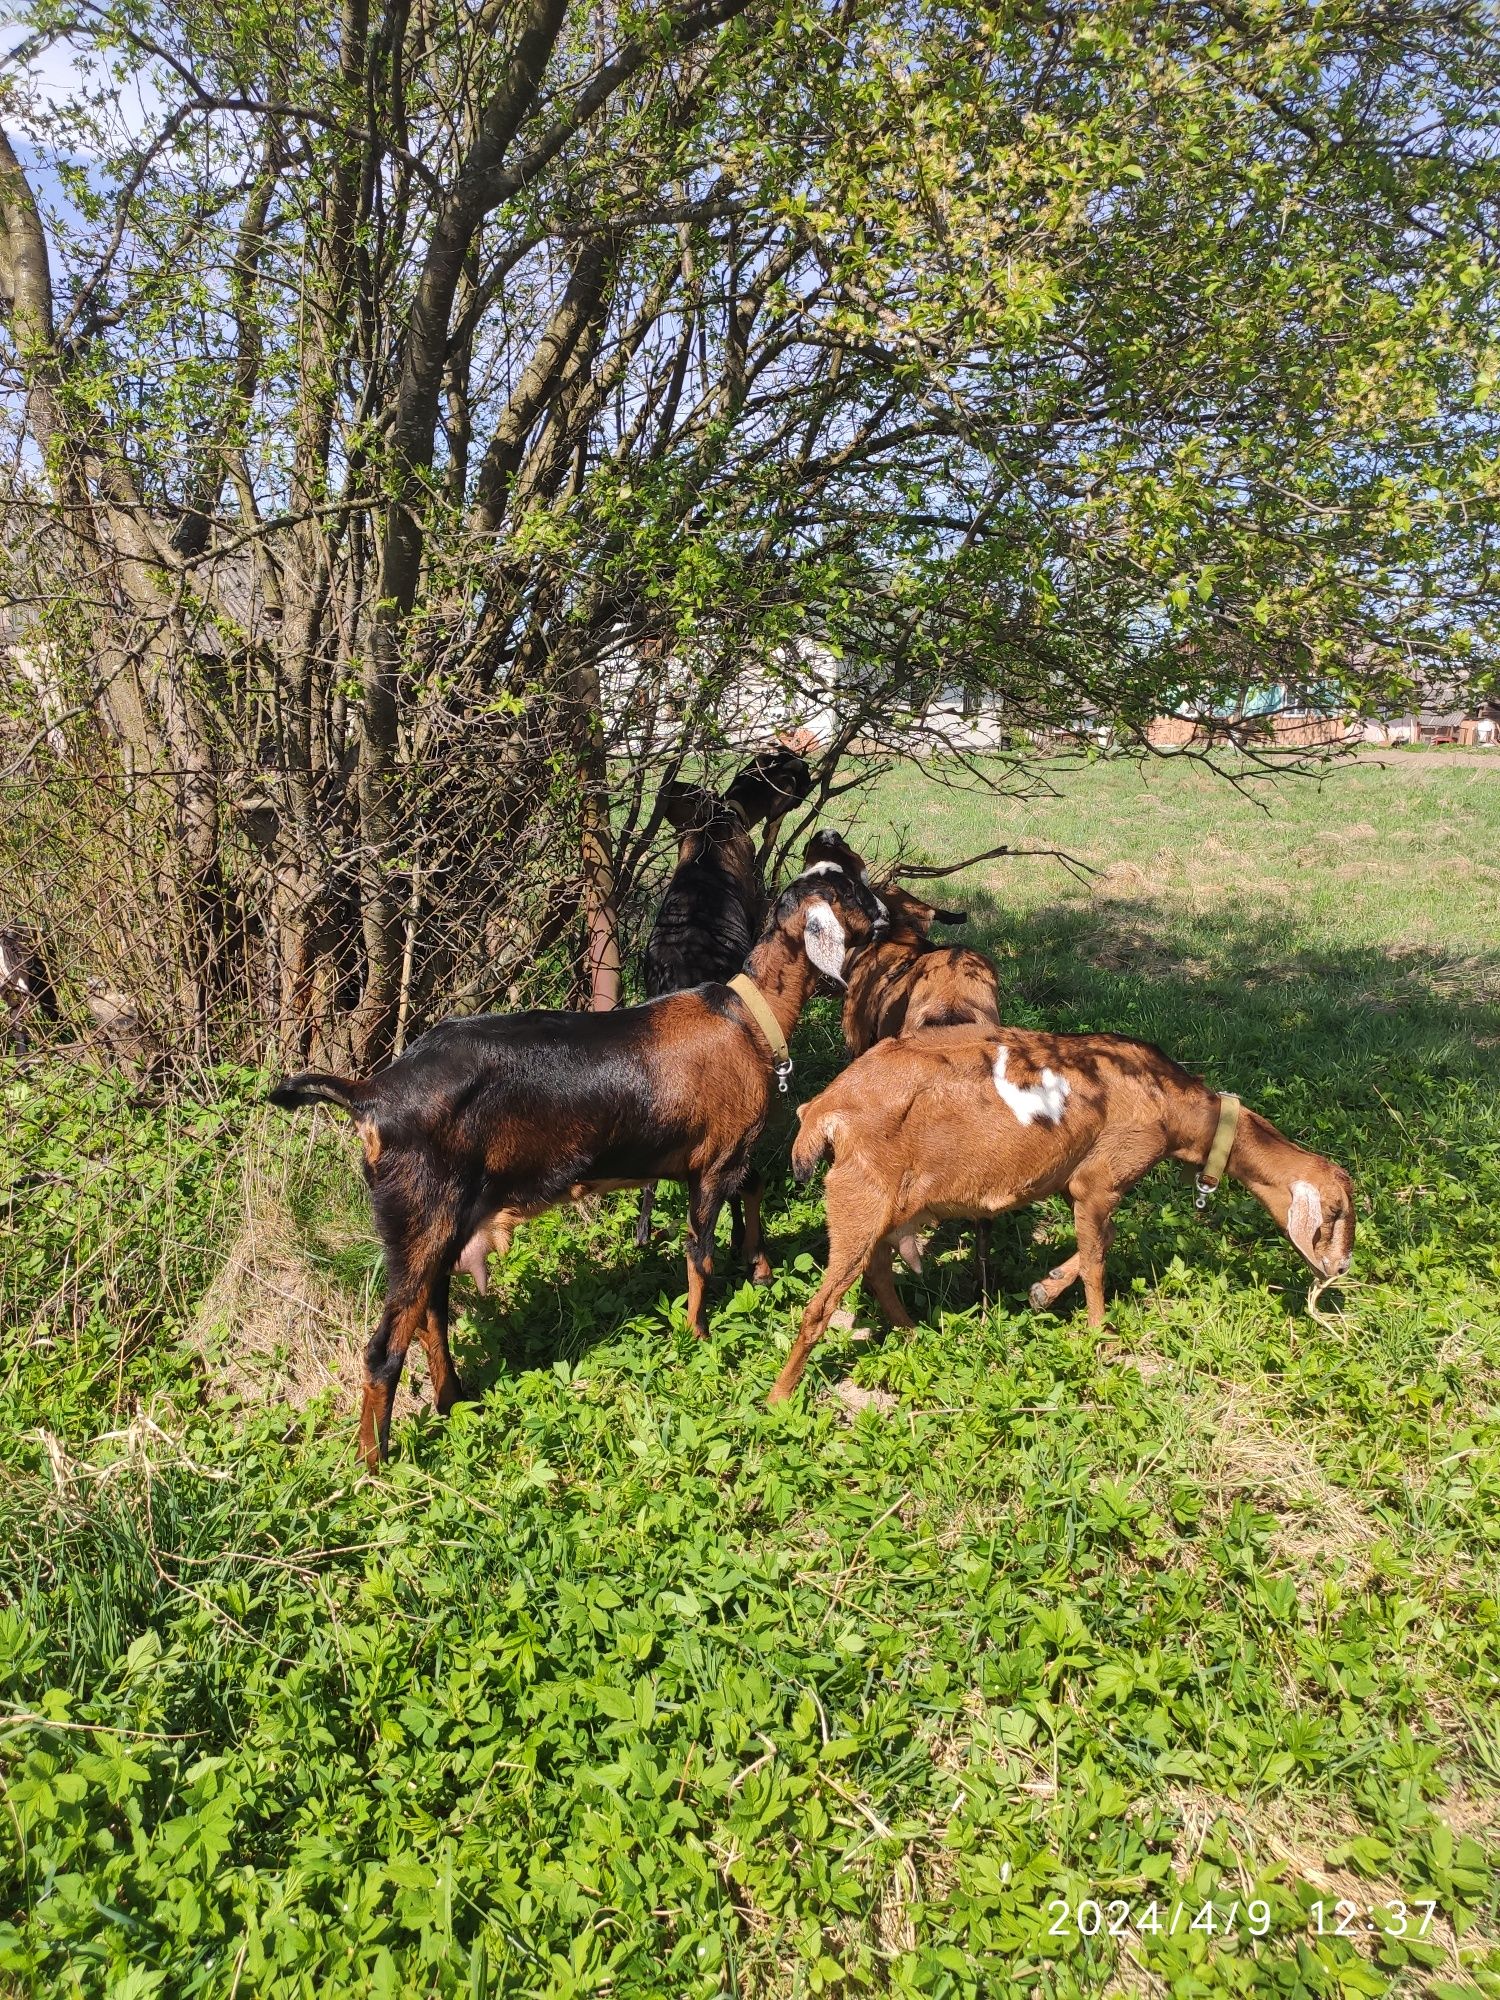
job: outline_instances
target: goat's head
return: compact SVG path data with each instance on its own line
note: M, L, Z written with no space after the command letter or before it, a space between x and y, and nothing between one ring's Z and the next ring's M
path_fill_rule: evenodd
M1242 1114L1240 1129L1230 1156L1229 1170L1255 1193L1312 1268L1325 1278L1341 1277L1351 1261L1355 1229L1353 1183L1347 1171L1335 1161L1295 1144L1261 1116L1247 1110Z
M817 971L836 984L842 984L846 957L885 931L890 920L884 902L861 878L836 865L820 864L797 878L781 893L770 923L799 944Z
M730 805L705 788L674 778L662 787L659 800L663 816L684 842L696 835L721 843L745 832L745 825L739 813Z
M878 892L889 908L893 935L904 931L926 940L934 924L957 925L967 922L967 912L947 909L931 904L894 884L881 884Z
M782 747L759 753L737 773L724 794L724 799L742 815L746 827L752 827L762 821L775 822L807 797L812 788L812 774L805 760L794 751Z
M840 870L869 887L870 880L866 861L836 832L830 829L820 829L807 842L803 853L804 873Z
M824 829L813 835L804 851L804 870L809 873L839 869L868 885L887 908L891 935L927 939L934 923L959 924L966 922L966 912L936 907L890 881L872 885L866 862L837 832Z

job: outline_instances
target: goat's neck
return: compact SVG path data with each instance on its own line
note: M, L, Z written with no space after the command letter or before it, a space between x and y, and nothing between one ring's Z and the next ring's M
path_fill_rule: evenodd
M815 989L819 975L808 959L800 943L779 930L758 942L746 963L746 971L768 1004L784 1035L788 1036Z
M874 968L883 967L891 969L905 962L925 955L931 948L929 941L920 935L897 932L877 940L861 949L855 963Z
M1194 1079L1181 1085L1171 1111L1171 1156L1201 1171L1207 1161L1218 1125L1221 1097ZM1238 1132L1230 1157L1231 1166L1237 1170L1242 1148ZM1236 1178L1244 1177L1236 1171Z
M1246 1107L1241 1112L1225 1171L1263 1200L1295 1179L1304 1152L1262 1116ZM1221 1097L1196 1081L1182 1092L1175 1114L1172 1156L1201 1170L1206 1163L1218 1125Z

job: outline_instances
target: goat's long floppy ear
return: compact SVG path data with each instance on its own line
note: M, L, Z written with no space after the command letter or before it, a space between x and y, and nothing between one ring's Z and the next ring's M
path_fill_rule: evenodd
M818 970L837 982L842 983L842 968L845 956L845 931L830 904L818 897L807 904L803 932L804 947L810 961Z
M1316 1262L1316 1237L1323 1221L1321 1200L1317 1189L1305 1180L1296 1180L1291 1185L1286 1230L1293 1243L1309 1262Z
M940 908L933 911L933 921L952 926L966 924L968 912L961 910L949 910Z

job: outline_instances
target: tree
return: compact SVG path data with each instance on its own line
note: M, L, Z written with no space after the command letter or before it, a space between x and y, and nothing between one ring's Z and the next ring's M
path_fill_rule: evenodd
M270 1038L290 1057L374 1063L437 1009L495 1004L567 969L599 1005L618 993L621 937L655 841L654 777L720 749L750 673L793 705L812 636L844 664L822 790L849 742L893 740L954 685L1037 731L1095 717L1136 738L1165 704L1221 705L1268 678L1353 706L1392 697L1417 674L1481 678L1493 656L1495 486L1494 37L1485 9L1458 4L929 8L710 0L657 12L599 5L263 4L246 16L135 0L45 5L32 46L66 36L112 69L102 85L48 111L11 85L13 131L0 149L0 276L23 449L14 463L12 518L46 518L46 562L22 564L56 685L27 769L31 815L67 808L115 829L169 977L163 1006L206 1045ZM122 125L118 82L145 76L144 116Z

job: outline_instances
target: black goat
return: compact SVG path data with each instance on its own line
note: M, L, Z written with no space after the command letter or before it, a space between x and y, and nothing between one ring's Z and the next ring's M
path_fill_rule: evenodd
M28 1054L27 1021L36 1019L56 1020L58 1016L56 997L37 938L29 928L18 926L0 926L0 996L17 1054Z
M725 981L742 968L765 922L767 901L759 854L749 830L765 820L767 847L783 815L808 796L813 781L806 762L793 751L782 749L760 753L738 773L722 796L673 779L659 797L666 820L679 834L678 860L647 941L643 969L648 999L711 981ZM655 1183L643 1187L635 1237L639 1249L649 1245ZM733 1246L738 1252L745 1233L739 1196L732 1201ZM751 1268L756 1282L767 1281L771 1269L762 1251ZM752 1173L746 1187L758 1195L761 1178Z

